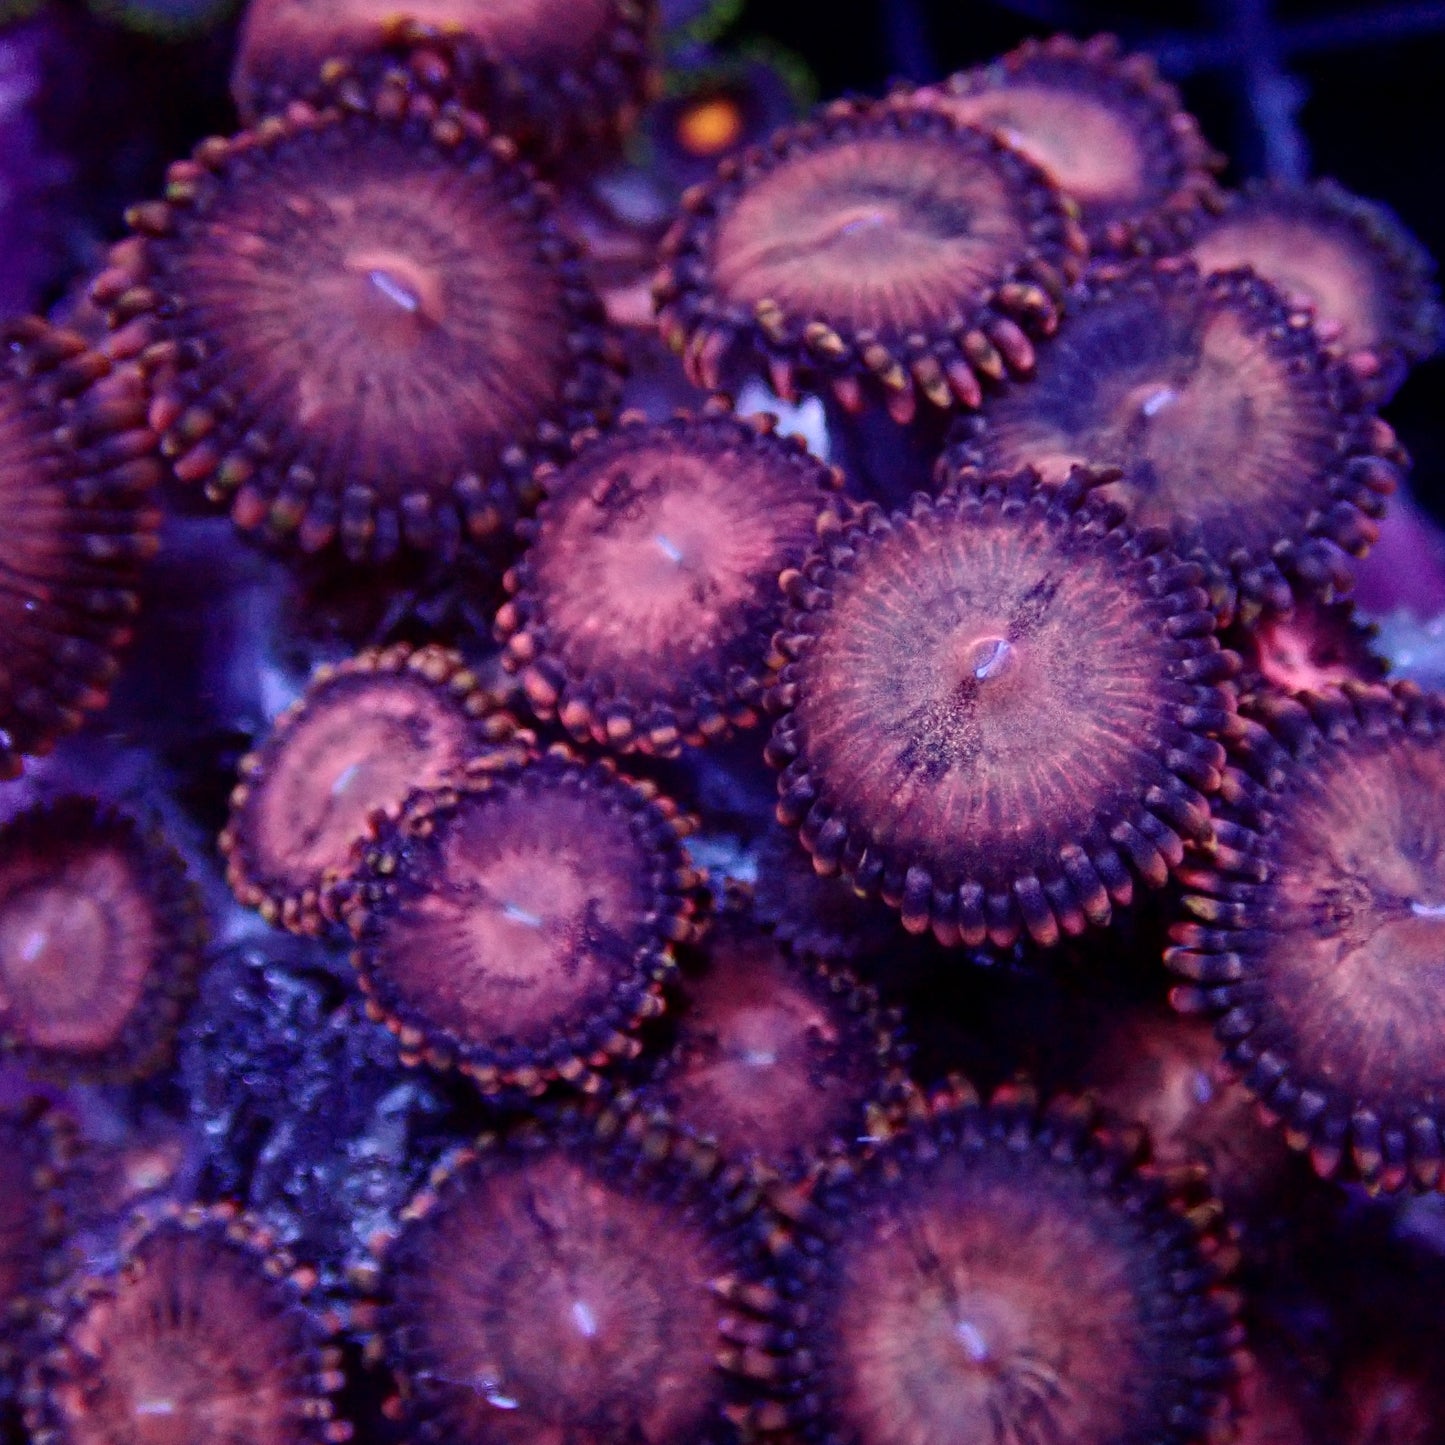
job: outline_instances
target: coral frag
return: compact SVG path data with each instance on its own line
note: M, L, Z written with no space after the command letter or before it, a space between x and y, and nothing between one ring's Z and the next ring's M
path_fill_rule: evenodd
M73 271L53 316L7 317L0 348L0 1445L418 1442L1206 1445L1229 1438L1343 1445L1445 1438L1445 1409L1421 1362L1445 1332L1436 1261L1445 1148L1445 700L1388 674L1385 638L1347 595L1410 465L1381 409L1440 336L1430 260L1386 210L1327 181L1224 188L1222 160L1153 61L1111 37L1040 37L939 83L805 105L787 56L722 48L729 7L575 0L253 0L240 20L231 81L240 127L196 142ZM1410 1325L1366 1332L1356 1316L1376 1292Z

